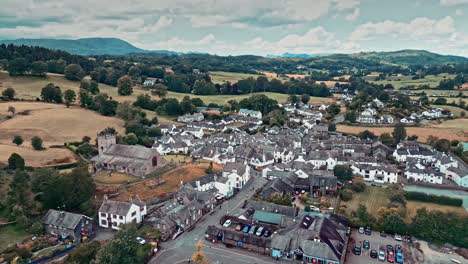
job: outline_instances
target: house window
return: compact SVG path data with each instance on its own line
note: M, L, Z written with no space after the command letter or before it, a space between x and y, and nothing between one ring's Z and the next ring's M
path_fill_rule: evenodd
M157 157L153 157L152 162L153 167L156 167L157 165Z
M105 220L101 220L101 224L103 225L107 225L107 221Z
M106 217L106 214L105 213L101 213L101 217Z
M119 216L119 219L122 220L123 220L123 216Z
M136 215L136 211L131 214L132 217Z
M113 220L114 219L118 217L116 215L112 215Z
M141 206L140 211L144 211L144 207L142 207Z

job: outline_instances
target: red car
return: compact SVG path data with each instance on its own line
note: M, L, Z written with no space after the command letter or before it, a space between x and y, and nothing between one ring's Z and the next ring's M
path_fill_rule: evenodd
M390 251L387 256L387 261L391 263L394 263L395 261L395 257L393 252L391 251Z

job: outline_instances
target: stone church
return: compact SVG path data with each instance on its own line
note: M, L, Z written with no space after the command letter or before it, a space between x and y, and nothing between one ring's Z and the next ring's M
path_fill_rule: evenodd
M166 162L159 154L156 150L138 145L128 145L116 144L116 135L110 134L98 135L98 145L99 155L92 159L94 172L101 170L116 171L137 176L143 178L158 169L165 166Z

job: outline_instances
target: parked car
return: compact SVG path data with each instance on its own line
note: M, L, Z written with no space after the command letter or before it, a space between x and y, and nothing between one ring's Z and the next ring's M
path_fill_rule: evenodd
M137 240L139 244L144 245L146 244L146 240L140 237L137 237L136 240Z
M242 230L242 225L240 224L238 224L235 229L235 230L240 231Z
M403 254L400 252L396 254L396 263L402 264L404 263Z
M321 210L317 207L312 205L310 205L310 210L313 211L318 212Z
M256 232L256 236L260 237L261 236L262 236L264 229L264 227L259 227Z
M379 261L385 261L385 253L382 249L381 251L380 249L378 257Z
M358 232L362 234L364 234L364 227L360 227Z
M387 236L385 232L384 231L380 231L380 236L382 237L386 237Z
M378 256L378 254L376 250L371 250L370 253L370 257L373 258L377 258Z
M394 263L395 261L395 257L393 251L390 251L387 255L387 261L391 263Z
M242 231L245 233L248 233L250 229L250 226L249 225L245 225Z
M395 240L400 241L402 241L402 239L401 235L397 234L394 235Z
M268 229L265 229L263 236L265 237L269 237L271 233L270 232Z
M257 228L258 227L254 225L254 227L253 225L248 233L252 235L254 235Z
M229 219L225 221L223 225L223 227L227 228L228 227L232 224L232 221Z
M372 231L370 227L366 227L365 232L366 235L371 235L372 233Z
M370 242L368 240L364 240L363 243L363 248L368 249L370 248Z
M390 252L394 253L394 250L392 245L388 245L386 246L387 252L388 255Z
M351 227L347 227L346 235L349 236L351 233Z
M357 245L353 248L353 253L357 255L361 255L361 246Z
M402 253L402 247L400 245L396 245L395 248L395 253Z

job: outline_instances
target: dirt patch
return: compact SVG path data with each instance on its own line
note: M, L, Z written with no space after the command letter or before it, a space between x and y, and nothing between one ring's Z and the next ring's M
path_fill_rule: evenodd
M160 180L165 183L151 189L151 184L146 184L150 181L154 181L156 179L151 179L118 187L118 196L114 199L121 201L128 201L130 197L134 197L135 195L139 195L140 199L145 200L158 196L161 196L170 193L176 192L179 188L181 183L185 183L192 180L200 178L202 176L206 175L205 170L210 165L206 163L202 163L200 164L191 164L179 167L169 171L160 176ZM109 191L106 188L112 189L110 191L115 192L116 186L112 186L99 184L99 189L104 192ZM214 171L219 171L222 169L222 165L217 164L213 164Z
M350 82L346 82L332 81L315 81L316 84L324 83L327 87L334 87L336 83L339 83L341 85L348 85L349 83Z
M67 149L63 148L52 148L40 151L36 151L31 148L23 146L0 144L0 162L4 163L8 163L8 159L12 153L16 153L20 155L25 161L25 166L38 167L66 164L77 162L77 158L74 153Z

